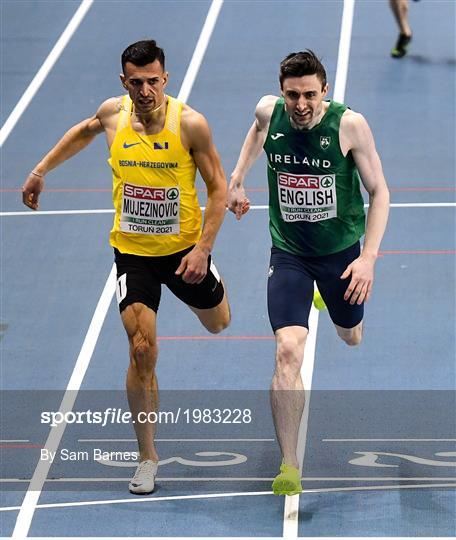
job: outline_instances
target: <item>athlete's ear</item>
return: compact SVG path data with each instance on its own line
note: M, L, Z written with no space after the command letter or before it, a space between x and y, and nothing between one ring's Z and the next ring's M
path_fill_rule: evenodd
M327 94L329 89L329 85L328 83L323 87L322 92L323 92L323 96L324 98Z
M168 72L164 72L163 77L163 85L165 88L168 82L169 74Z
M119 76L120 76L120 78L122 85L126 90L127 88L126 83L126 79L124 74L121 73Z

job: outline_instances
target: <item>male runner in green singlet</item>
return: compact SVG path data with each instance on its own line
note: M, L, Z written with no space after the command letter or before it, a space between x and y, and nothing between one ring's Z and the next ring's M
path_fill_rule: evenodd
M271 404L274 422L283 460L280 473L273 482L274 493L292 495L302 491L297 453L298 431L304 405L304 392L300 372L308 330L308 318L316 282L339 336L349 345L358 345L362 337L363 304L370 297L374 276L374 266L387 221L389 205L389 194L370 128L363 116L334 101L324 101L328 91L325 69L313 52L309 51L289 54L280 65L280 83L282 97L263 96L256 107L255 120L246 137L236 166L231 176L228 206L238 219L250 209L243 185L245 176L263 148L267 154L268 168L270 229L272 244L268 286L268 313L276 341L276 366L271 386ZM369 208L366 227L360 179L369 194ZM361 251L359 239L365 232L364 246Z

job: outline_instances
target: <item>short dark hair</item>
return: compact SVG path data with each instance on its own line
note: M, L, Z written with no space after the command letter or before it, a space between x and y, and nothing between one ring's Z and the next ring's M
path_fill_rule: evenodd
M125 66L127 62L130 62L137 66L143 66L158 60L164 71L165 67L165 56L162 48L158 47L155 40L143 40L132 44L127 47L122 54L121 61L122 65L122 69L125 73Z
M280 75L279 77L281 89L283 86L283 82L286 78L295 77L299 77L316 74L322 84L322 88L326 85L327 79L325 68L312 50L308 49L307 50L295 53L291 53L280 63Z

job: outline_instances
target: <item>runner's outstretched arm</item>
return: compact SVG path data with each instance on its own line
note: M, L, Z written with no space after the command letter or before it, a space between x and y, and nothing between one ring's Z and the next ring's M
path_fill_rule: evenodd
M246 196L244 186L244 180L246 175L263 150L263 146L268 132L269 124L273 109L278 98L275 96L263 96L257 105L255 112L255 119L251 127L248 132L241 149L237 164L231 175L231 179L229 187L228 207L236 216L238 220L250 209L250 202Z
M103 123L103 117L112 112L113 106L113 100L108 100L102 104L95 115L82 121L69 129L57 143L32 170L27 177L22 189L22 199L24 204L33 210L37 210L39 206L39 196L44 187L44 178L47 173L82 150L91 143L94 138L105 130Z

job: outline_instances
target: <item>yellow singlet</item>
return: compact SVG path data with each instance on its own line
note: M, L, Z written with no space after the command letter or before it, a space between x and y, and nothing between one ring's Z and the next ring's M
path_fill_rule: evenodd
M108 161L113 171L113 202L115 209L114 224L110 234L110 244L121 252L143 256L163 256L178 252L196 243L200 239L202 218L195 186L196 165L192 157L182 144L180 134L182 103L168 95L167 111L164 128L160 133L152 135L142 135L132 129L131 122L132 103L129 96L123 96L115 137L110 150L111 157Z

